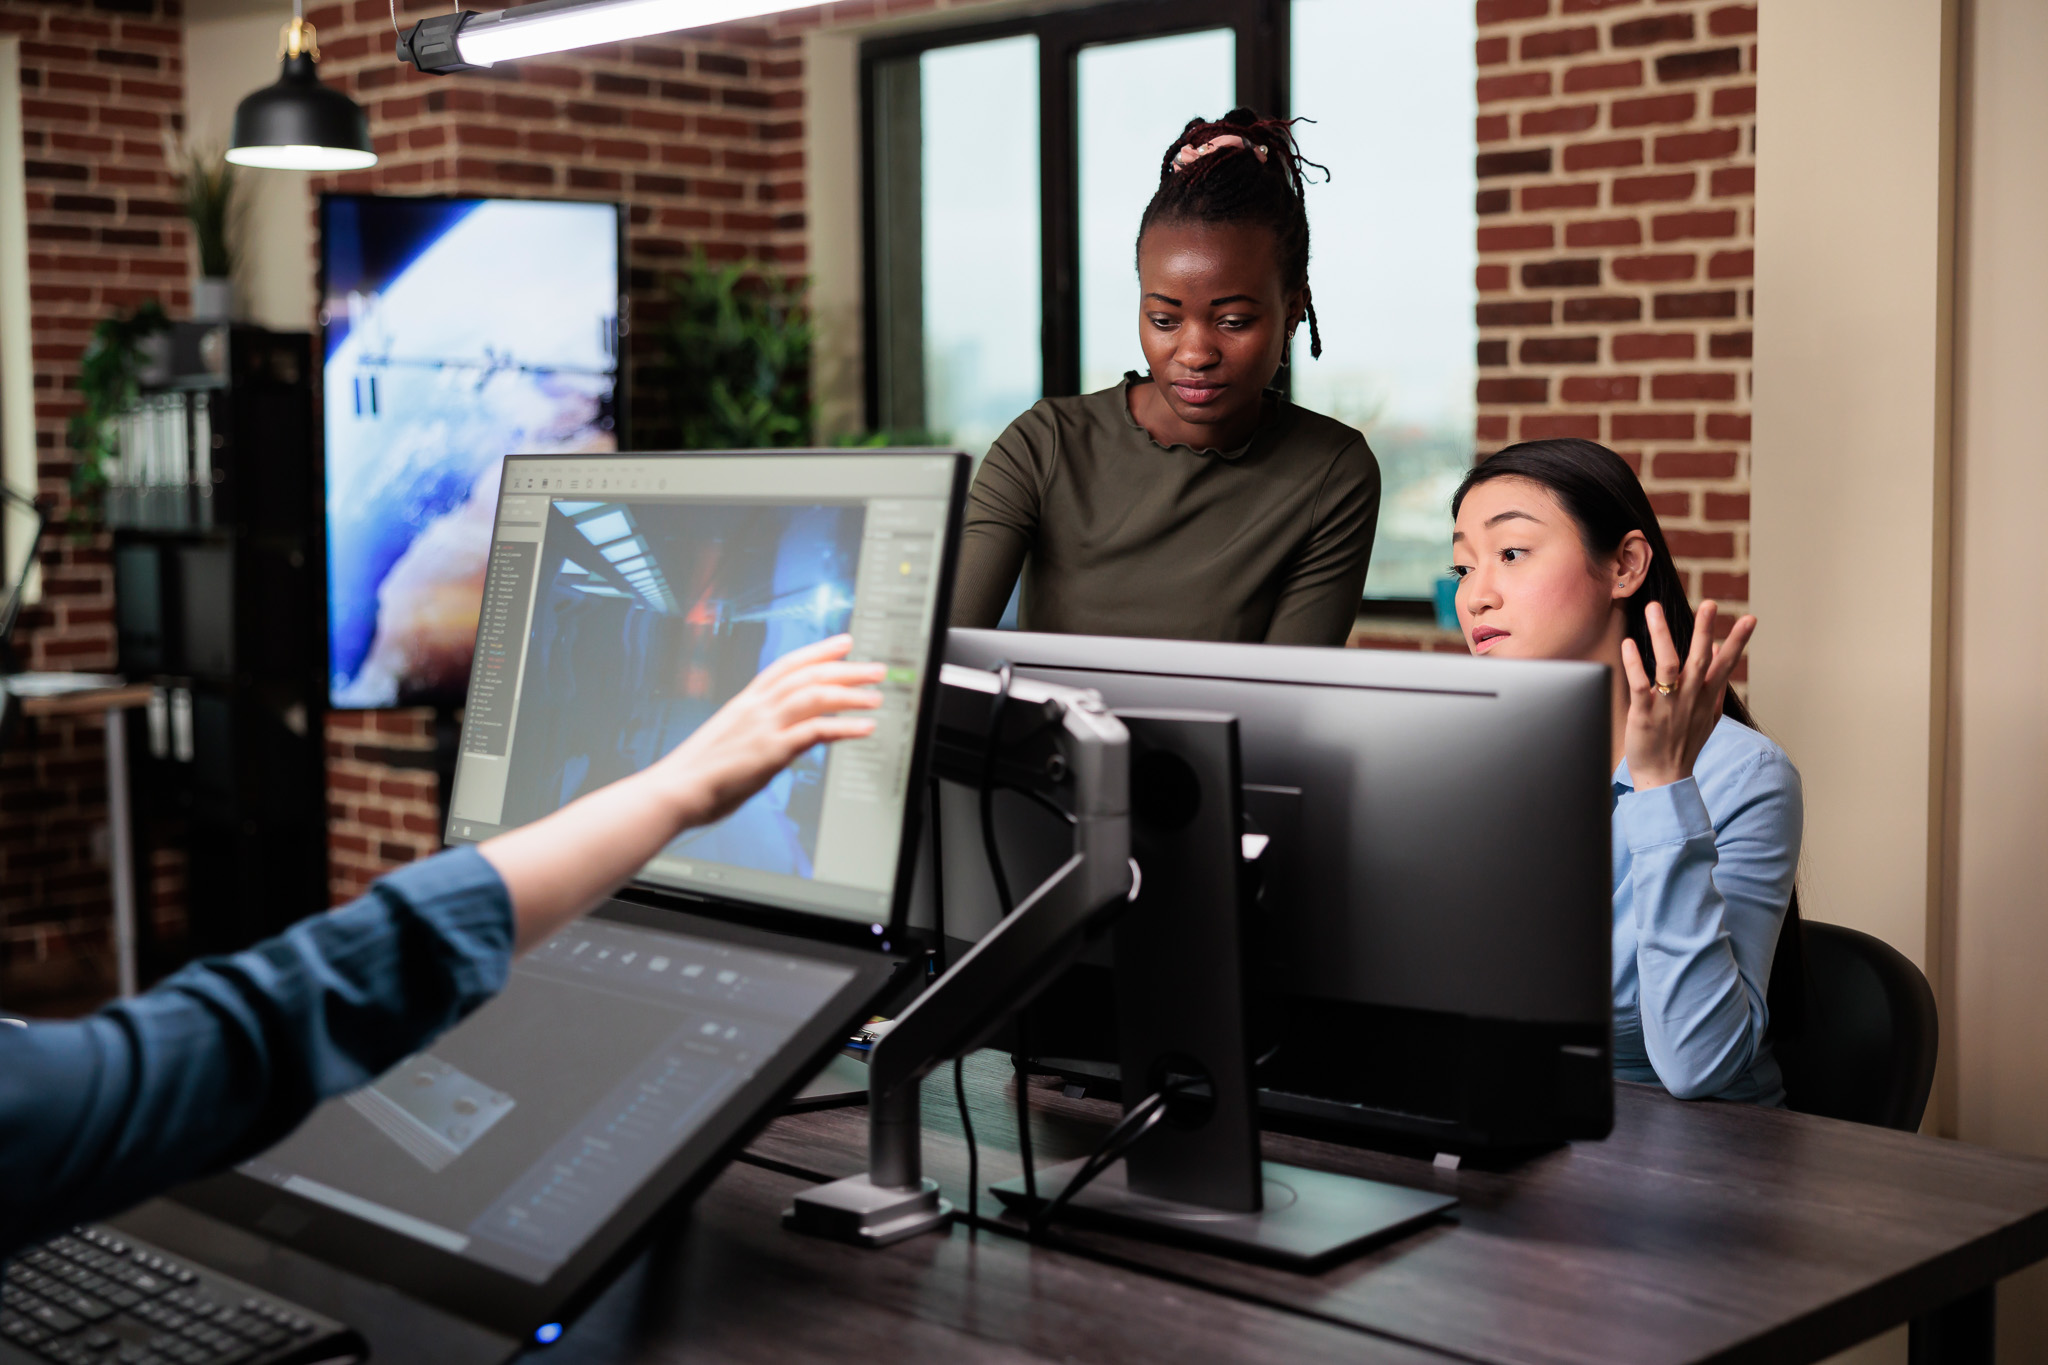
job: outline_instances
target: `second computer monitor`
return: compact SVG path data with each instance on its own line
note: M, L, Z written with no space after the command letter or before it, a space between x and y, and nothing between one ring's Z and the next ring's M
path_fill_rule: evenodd
M983 669L1005 660L1020 674L1099 690L1112 707L1191 708L1238 717L1249 831L1270 837L1250 937L1279 1051L1260 1075L1266 1107L1458 1144L1508 1144L1604 1134L1611 1120L1610 684L1606 668L1591 664L1496 661L1444 655L952 630L946 660ZM981 895L955 851L957 818L946 821L948 936L971 938Z

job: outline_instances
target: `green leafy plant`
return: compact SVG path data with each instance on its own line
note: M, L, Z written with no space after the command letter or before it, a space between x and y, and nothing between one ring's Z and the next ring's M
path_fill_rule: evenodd
M188 147L182 153L183 168L178 175L182 208L192 228L199 255L202 276L224 278L232 276L234 264L231 234L236 226L235 169L216 148Z
M713 265L699 248L690 267L666 281L671 307L662 338L669 365L670 397L681 447L699 449L786 447L808 443L814 415L809 394L809 365L813 334L804 279L752 274L747 264Z
M85 405L70 417L67 439L77 454L71 481L72 501L70 519L75 528L89 521L100 505L107 483L106 462L115 457L114 419L137 402L141 377L149 362L148 340L167 329L170 324L158 300L146 300L131 314L114 313L96 323L81 362L79 390Z

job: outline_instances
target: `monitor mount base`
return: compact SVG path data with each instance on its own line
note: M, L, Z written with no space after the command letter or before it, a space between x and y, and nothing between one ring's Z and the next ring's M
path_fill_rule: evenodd
M1394 1237L1437 1217L1458 1202L1449 1196L1268 1161L1262 1163L1263 1208L1239 1212L1136 1193L1129 1188L1122 1161L1106 1170L1066 1205L1062 1220L1198 1245L1207 1250L1302 1271L1315 1271L1372 1243ZM1078 1160L1037 1172L1038 1200L1027 1197L1021 1177L994 1185L992 1190L1012 1212L1028 1218L1056 1198L1086 1161Z
M952 1217L953 1205L940 1196L937 1181L923 1177L913 1189L894 1189L878 1185L865 1173L804 1192L783 1214L783 1225L792 1230L871 1248L879 1248L944 1226Z

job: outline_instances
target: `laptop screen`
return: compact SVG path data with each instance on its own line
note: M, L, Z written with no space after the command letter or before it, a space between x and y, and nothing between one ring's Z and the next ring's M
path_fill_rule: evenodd
M476 841L544 816L579 796L647 766L680 743L766 664L791 650L844 631L854 636L853 658L890 665L874 736L806 754L725 821L680 835L641 870L640 883L851 922L888 923L898 900L909 776L947 562L949 516L965 461L954 453L844 452L575 457L521 456L506 460L447 830L451 842Z

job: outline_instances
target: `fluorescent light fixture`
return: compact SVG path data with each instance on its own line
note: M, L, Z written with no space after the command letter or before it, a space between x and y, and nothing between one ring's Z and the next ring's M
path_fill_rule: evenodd
M550 6L544 2L486 14L464 26L457 36L457 46L465 62L479 65L716 24L805 7L814 0L592 0L565 6Z
M604 505L600 502L556 500L553 506L564 515L573 518Z
M605 558L616 564L629 558L646 555L647 547L641 538L636 537L613 544L604 545L600 552Z
M423 20L400 38L395 49L400 60L413 62L423 73L442 74L555 52L747 19L811 6L817 0L540 0L536 3L495 11L439 15Z
M629 574L644 568L652 562L648 556L642 555L632 559L617 562L615 566L620 572Z

